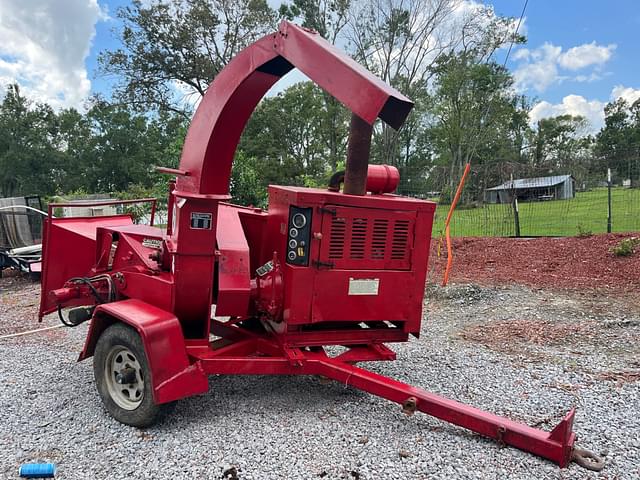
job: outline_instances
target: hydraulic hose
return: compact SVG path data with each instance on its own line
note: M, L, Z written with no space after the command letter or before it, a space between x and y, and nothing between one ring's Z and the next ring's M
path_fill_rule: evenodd
M106 274L93 277L74 277L69 280L68 283L81 283L87 285L87 286L96 300L97 304L101 304L114 301L116 297L116 291L113 283L113 279L109 275ZM68 327L74 327L84 322L75 323L64 317L62 310L62 305L58 303L57 310L59 318L62 324ZM101 295L93 284L96 281L106 281L109 287L108 290L108 296L106 300Z

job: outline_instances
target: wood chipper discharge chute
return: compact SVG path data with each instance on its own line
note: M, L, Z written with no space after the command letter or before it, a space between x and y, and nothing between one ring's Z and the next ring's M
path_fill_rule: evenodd
M160 168L176 178L170 182L167 230L133 224L128 216L62 219L49 217L45 229L41 316L56 310L69 327L90 319L89 332L79 360L93 356L96 386L111 416L128 425L147 426L154 422L165 404L208 390L207 374L300 374L325 376L401 404L405 413L423 412L551 460L564 467L575 457L590 467L599 466L574 449L573 409L551 433L535 429L356 367L358 361L395 360L395 353L385 344L404 341L419 334L435 203L393 195L400 179L397 169L388 165L368 165L372 125L379 118L394 128L400 128L414 104L313 32L284 21L276 33L264 37L238 54L213 81L197 110L186 138L179 169ZM238 140L251 113L268 89L295 66L353 112L345 171L335 173L326 189L269 186L269 209L265 210L228 204L230 172ZM324 347L332 345L347 347L332 358Z

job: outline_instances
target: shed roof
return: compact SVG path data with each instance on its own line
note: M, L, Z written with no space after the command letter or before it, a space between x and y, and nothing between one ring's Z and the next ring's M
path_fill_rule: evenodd
M549 187L563 183L568 179L572 177L572 175L560 175L556 176L553 176L530 178L510 180L500 185L486 189L490 191L501 190L528 189L532 188Z

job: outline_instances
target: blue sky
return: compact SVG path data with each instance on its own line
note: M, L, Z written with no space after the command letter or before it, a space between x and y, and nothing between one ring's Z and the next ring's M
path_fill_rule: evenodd
M640 3L636 0L611 0L569 1L529 0L526 12L527 45L523 47L530 50L538 48L546 43L561 47L565 51L573 47L593 43L603 46L615 45L608 60L598 67L602 78L588 82L578 82L569 79L553 84L543 92L529 91L552 103L560 102L564 96L573 93L582 95L588 98L607 99L613 87L620 84L640 88L640 70L637 61L640 44ZM493 2L497 14L519 16L523 3L519 1L503 0ZM562 71L564 75L571 77L581 73L591 73L595 68L585 68L578 71ZM512 59L509 63L510 69L515 70L523 63Z
M514 74L518 90L530 96L534 104L531 114L532 122L545 116L567 113L585 115L596 130L603 124L603 109L607 102L621 96L629 100L640 98L640 68L637 60L640 47L640 6L639 0L581 0L529 0L523 26L528 42L512 51L508 65ZM96 77L97 56L101 50L117 47L118 41L111 32L118 25L115 16L117 8L128 4L127 0L0 0L0 86L17 80L27 95L58 107L73 106L81 108L85 99L92 93L109 93L112 80ZM494 6L497 13L518 17L525 0L495 0L488 3ZM501 50L496 57L501 62L507 51ZM269 0L270 4L277 4L279 0ZM466 0L467 5L475 0Z
M539 101L532 113L539 117L562 113L584 114L596 128L601 125L603 105L619 96L631 101L640 97L640 69L637 58L640 45L640 3L636 0L590 0L586 1L570 0L555 1L543 0L529 0L525 16L525 25L527 44L513 51L508 65L518 79L519 73L524 79L522 83L523 91ZM505 0L492 1L497 14L519 16L524 2Z

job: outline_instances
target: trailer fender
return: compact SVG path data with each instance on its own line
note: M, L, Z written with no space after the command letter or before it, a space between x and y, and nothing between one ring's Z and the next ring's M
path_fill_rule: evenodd
M165 403L209 391L207 376L199 363L190 363L186 350L185 342L179 320L171 313L136 299L129 299L121 301L99 305L94 313L83 349L77 361L81 361L93 356L99 336L111 325L120 321L136 329L142 340L150 370L155 404Z

